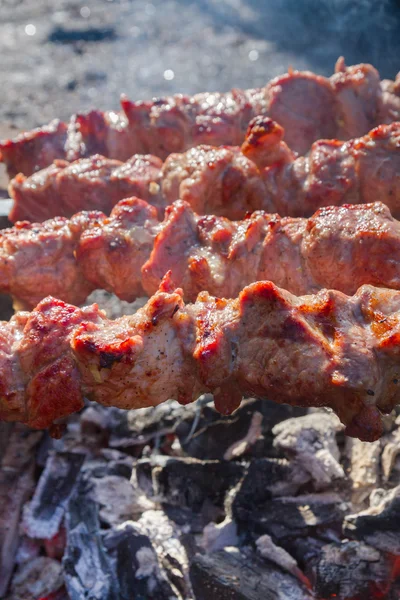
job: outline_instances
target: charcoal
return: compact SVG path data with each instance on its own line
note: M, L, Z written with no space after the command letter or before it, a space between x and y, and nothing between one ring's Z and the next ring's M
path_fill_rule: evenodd
M49 558L41 556L29 561L19 568L12 581L9 600L35 600L39 598L43 598L58 591L63 585L62 565L59 562Z
M86 460L81 471L91 477L100 478L113 475L124 478L128 480L131 478L133 462L133 458L130 456L116 450L107 448L103 448L93 457Z
M188 574L189 565L185 548L181 541L181 532L175 523L168 519L167 515L162 510L147 510L142 515L137 523L150 539L162 565L169 579L185 598L191 595L190 584Z
M246 520L248 515L260 505L276 496L283 495L290 495L296 493L302 484L309 482L309 475L300 468L295 469L287 460L267 458L260 458L252 460L244 477L239 486L233 499L232 507L236 518L240 520Z
M15 424L12 428L8 438L7 445L4 453L0 457L1 462L0 465L1 470L8 473L18 474L31 465L35 458L35 452L43 436L42 432L33 430L21 424Z
M14 426L12 423L0 422L0 456L1 458L4 454L6 450L8 444L8 440L11 434L12 430Z
M74 490L85 457L83 454L67 452L68 453L54 453L49 457L36 489L32 501L25 507L23 523L26 532L31 538L49 539L56 535L60 528L69 499Z
M315 591L319 597L327 598L334 597L338 600L347 600L351 598L363 598L383 597L382 593L387 592L387 585L391 576L391 566L389 560L378 551L370 546L361 542L348 541L337 544L327 544L322 550L321 556L318 562L314 567L314 579Z
M223 456L224 460L229 460L236 459L250 452L252 448L262 437L262 428L263 416L259 411L255 411L252 416L246 435L242 438L235 441L232 445L228 447Z
M27 536L22 536L20 541L15 559L16 564L21 565L27 562L31 561L39 556L41 548L40 549L40 544L37 540L33 540Z
M129 411L122 411L114 410L112 414L112 418L110 426L111 434L109 442L110 447L129 452L134 452L137 447L143 447L144 445L154 441L158 443L161 438L170 434L173 434L177 425L186 413L195 412L195 405L185 407L172 399L155 407L138 409Z
M299 536L306 536L314 532L328 528L333 528L340 531L346 506L337 494L313 494L291 497L281 497L277 499L267 500L256 505L251 505L250 503L242 504L235 499L232 504L232 516L237 521L240 531L258 537L264 534L271 535L276 542L287 540Z
M370 494L377 486L379 482L381 443L379 440L375 442L363 442L357 439L352 438L348 438L346 445L346 452L349 458L350 468L349 476L351 481L352 491L351 502L356 506L360 505L367 499Z
M270 536L264 535L256 540L256 546L259 554L264 558L277 565L294 576L307 585L309 583L307 579L299 568L296 561L291 554L290 554L283 548L275 544Z
M259 558L253 553L244 553L235 548L228 548L210 555L197 554L191 564L190 573L191 580L196 600L311 600L312 596L305 587L294 577L271 563Z
M246 454L257 456L268 454L276 454L272 445L272 428L280 421L292 416L305 414L305 410L300 408L281 405L264 400L248 399L242 402L241 406L229 417L223 417L216 410L211 396L206 396L202 404L197 404L196 411L186 414L176 428L176 434L185 453L189 456L203 460L212 459L224 459L227 452L245 439L248 434L255 413L262 415L261 430L262 437L253 445L245 447Z
M167 502L174 505L189 508L195 512L201 512L206 502L211 502L214 506L222 507L228 490L236 485L243 476L246 468L240 464L228 461L205 461L189 458L172 458L157 456L148 459L138 460L136 467L136 476L139 486L143 484L144 472L149 473L149 463L151 467L151 474L155 495Z
M336 440L336 433L342 429L339 419L335 415L324 412L313 412L305 416L298 418L292 418L281 422L274 427L273 432L275 436L274 446L280 450L295 458L296 463L300 465L302 469L308 472L318 488L327 486L336 480L344 478L344 471L339 462L339 451Z
M34 490L34 454L42 436L41 432L33 431L21 425L14 425L10 431L7 427L7 445L1 458L0 471L0 504L1 508L0 517L0 597L3 597L8 585L14 566L14 562L20 539L19 525L22 508Z
M201 534L208 523L213 520L207 512L197 513L193 512L192 510L185 507L176 506L166 503L162 503L162 507L163 511L169 519L185 531L190 532L190 537L194 534Z
M377 549L395 554L400 556L400 485L386 493L382 489L380 494L371 495L371 507L357 513L346 516L343 526L344 535L363 541Z
M66 587L71 600L113 600L120 598L119 593L118 581L114 574L109 558L106 554L100 532L100 525L97 505L90 499L91 485L85 478L81 477L69 502L66 521L67 531L67 543L63 561L64 575Z
M208 523L204 529L201 544L206 553L212 553L223 549L229 546L239 546L239 538L237 534L237 525L230 517L226 517L223 522L216 524L212 522Z
M389 480L394 469L397 457L400 453L400 417L397 417L396 422L396 427L393 432L384 437L383 442L384 448L382 454L382 469L385 482Z
M154 503L145 496L142 491L134 487L130 481L121 476L113 475L108 475L100 478L92 478L93 487L89 497L100 506L99 513L100 520L111 527L115 526L129 520L137 520L143 512L154 507Z
M91 405L82 411L80 418L80 431L82 440L88 447L103 447L108 445L109 433L109 414L112 409L98 405Z
M104 539L104 543L108 553L113 559L115 570L119 584L118 600L130 600L134 598L138 600L173 600L184 599L168 580L164 571L160 564L157 554L149 538L139 524L128 521L107 533Z

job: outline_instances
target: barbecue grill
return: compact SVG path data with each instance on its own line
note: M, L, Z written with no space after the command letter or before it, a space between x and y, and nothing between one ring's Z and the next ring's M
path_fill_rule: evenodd
M398 353L399 293L398 260L400 88L396 60L398 21L395 2L371 3L293 3L289 0L224 2L146 3L67 3L50 15L41 4L0 2L4 23L15 23L14 42L6 31L3 55L20 77L9 76L8 113L0 106L0 132L0 169L0 476L0 596L8 600L129 600L264 600L367 600L400 598L400 418L397 407L400 376ZM49 90L45 67L37 69L35 83L18 58L39 56L75 66L47 71L57 79L57 89ZM191 26L187 57L176 51L175 31ZM9 50L21 39L28 45L24 54ZM37 93L27 109L28 86ZM138 61L133 74L125 55ZM118 92L128 92L117 107ZM153 53L160 46L164 59Z

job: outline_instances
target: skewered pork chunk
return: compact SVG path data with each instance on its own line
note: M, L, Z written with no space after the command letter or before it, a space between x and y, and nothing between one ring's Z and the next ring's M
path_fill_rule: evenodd
M158 222L155 208L141 200L134 198L121 201L113 210L109 218L98 212L79 213L70 220L59 218L40 224L19 223L14 227L0 232L0 291L13 295L19 306L33 307L46 295L56 295L66 301L81 304L93 289L103 288L130 302L139 295L155 293L165 273L170 269L174 280L183 290L185 299L194 300L199 292L206 290L220 297L235 297L245 285L265 278L296 294L310 293L324 287L334 288L350 294L366 283L400 290L400 223L394 220L386 206L380 203L365 205L323 208L309 219L284 218L259 211L241 221L234 222L222 217L196 215L187 203L178 201L168 208L164 222Z
M200 146L184 153L170 155L163 165L157 157L136 155L125 164L98 156L79 160L71 164L59 162L27 178L20 174L11 182L9 190L15 202L10 219L41 220L55 215L70 216L85 207L102 210L108 213L119 198L134 194L147 200L157 208L159 218L163 219L165 207L178 199L186 200L198 214L213 214L225 216L231 219L241 219L249 212L260 209L290 216L309 216L321 206L366 203L378 200L387 204L395 216L400 216L400 123L380 126L364 137L341 143L335 140L322 140L314 143L308 156L297 158L283 140L284 131L278 124L266 117L256 117L250 125L242 148Z
M368 441L376 440L382 433L381 412L389 413L400 399L400 367L399 350L400 328L400 292L363 285L352 298L337 291L322 290L316 295L297 297L269 282L259 282L246 287L235 300L221 300L203 292L194 304L184 305L180 289L175 291L168 275L156 294L134 315L110 321L96 305L80 309L49 297L41 302L32 313L22 312L0 325L0 419L21 421L35 428L52 427L55 421L81 408L84 396L105 405L128 409L156 405L172 397L183 403L191 402L204 392L214 392L216 406L223 414L229 414L239 405L243 395L254 395L296 405L331 407L345 424L347 434Z
M9 192L15 202L8 218L13 222L27 220L37 222L58 216L70 217L80 210L98 210L109 214L118 201L134 195L150 202L159 209L161 219L166 205L160 193L160 182L162 162L159 158L149 155L135 155L125 163L98 155L94 155L88 158L81 159L72 163L58 159L51 165L27 178L20 174L10 182Z
M272 80L263 88L242 91L237 89L224 93L201 93L192 97L179 94L169 97L134 103L122 97L122 113L93 111L87 114L73 116L68 124L54 121L49 125L0 143L0 158L6 165L11 178L21 172L27 175L48 166L57 158L73 161L79 158L97 154L125 161L135 153L153 154L164 159L171 153L181 152L201 144L214 145L240 145L243 141L249 121L257 115L267 116L279 122L285 129L285 140L293 150L302 154L308 151L313 141L323 138L349 139L363 135L374 126L400 118L396 111L397 89L386 82L383 95L378 72L371 65L365 64L346 67L342 59L338 59L335 69L335 74L328 78L318 76L310 72L291 71Z

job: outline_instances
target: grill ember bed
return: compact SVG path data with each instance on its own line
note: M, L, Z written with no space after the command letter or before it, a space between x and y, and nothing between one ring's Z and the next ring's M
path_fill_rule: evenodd
M211 397L203 397L195 404L184 408L173 400L157 408L126 412L91 405L69 420L66 435L59 441L20 426L1 424L2 461L0 475L2 506L0 526L0 594L11 600L37 598L65 600L130 598L200 600L250 599L297 600L338 598L344 600L383 598L397 600L400 593L400 465L397 456L400 445L400 419L388 422L384 438L371 444L344 437L338 418L326 412L293 408L248 398L236 413L224 419L215 410Z
M127 411L90 404L69 419L62 439L52 439L47 432L33 431L20 424L0 423L0 596L10 600L117 600L211 600L372 600L376 599L399 600L400 588L400 416L383 418L384 434L372 444L346 437L339 419L328 410L295 408L249 397L230 417L223 417L215 410L212 397L206 395L186 408L171 400L153 409ZM141 303L129 304L98 290L90 299L106 309L110 318L132 313ZM0 320L9 318L11 311L8 298L2 298Z

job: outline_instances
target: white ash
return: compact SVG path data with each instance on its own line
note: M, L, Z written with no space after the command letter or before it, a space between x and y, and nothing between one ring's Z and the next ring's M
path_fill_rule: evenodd
M336 416L327 412L313 412L305 416L288 419L277 424L272 430L275 437L274 442L274 447L286 453L305 470L309 473L317 488L324 487L339 479L346 477L339 461L340 455L336 440L336 435L343 427Z
M92 499L100 505L99 513L100 519L110 526L116 526L128 520L137 520L143 512L154 508L154 503L143 494L139 488L134 488L131 482L127 479L123 477L115 475L110 475L99 478L93 478L93 488L90 495Z
M146 510L138 520L138 524L148 536L153 544L160 559L168 556L173 558L176 564L180 565L186 578L189 566L186 551L180 540L180 531L177 525L170 521L162 510Z
M205 526L200 544L203 549L208 553L212 553L223 549L227 547L232 547L239 546L239 539L237 533L237 525L231 518L226 517L224 521L218 524L211 522Z
M286 571L297 577L300 581L304 582L306 578L300 569L295 559L283 548L275 544L269 535L265 534L256 540L256 546L259 553L262 557L276 564Z
M87 298L84 305L89 305L95 303L97 303L101 309L105 311L109 319L115 319L123 315L133 315L137 310L145 305L148 299L147 297L138 298L133 302L130 303L119 299L118 297L111 293L104 290L98 289L91 293Z
M380 440L371 443L352 438L347 438L346 443L346 452L350 461L350 471L349 476L352 487L352 493L351 500L354 506L358 506L363 503L377 486L379 482L380 464L381 444Z
M399 518L400 510L400 485L388 491L379 488L375 493L371 494L371 504L369 508L354 514L347 515L344 520L343 529L345 535L359 539L379 550L400 556L400 522Z
M11 585L11 592L7 600L32 600L44 597L60 589L63 584L62 566L58 561L45 557L38 557L20 567L13 579Z
M230 460L242 456L252 446L253 446L262 435L262 430L263 416L259 411L255 411L252 417L248 431L244 438L233 443L225 452L223 458L226 460Z
M137 561L139 566L136 572L136 577L141 578L150 577L158 572L158 562L156 553L150 548L146 547L142 547L137 551L136 556Z

